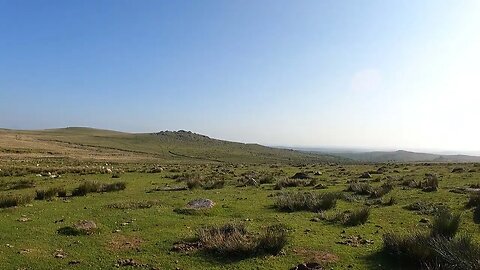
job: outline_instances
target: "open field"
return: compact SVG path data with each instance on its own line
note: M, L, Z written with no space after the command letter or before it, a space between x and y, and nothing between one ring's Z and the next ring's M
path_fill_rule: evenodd
M227 155L233 148L216 151L210 146L197 147L193 142L188 148L178 142L136 149L135 144L101 138L87 143L83 135L76 132L74 138L63 133L46 137L45 133L27 132L11 136L22 136L17 145L8 145L6 137L11 131L1 136L3 152L0 175L0 258L3 269L109 269L114 268L135 269L289 269L301 263L317 263L327 269L418 269L424 265L411 260L411 264L402 264L406 259L385 251L383 237L389 233L410 234L414 232L427 233L435 227L435 217L444 209L461 215L457 236L470 235L475 243L480 243L480 228L474 216L478 204L466 207L472 194L478 194L480 185L480 166L473 163L355 164L319 161L314 157L295 152L264 149L256 156L251 152ZM227 253L205 236L208 226L220 226L229 223L245 226L249 234L240 236ZM281 230L286 236L286 243L275 243L281 250L261 249L267 227L281 223ZM195 209L186 205L194 199L208 199L214 202L213 208ZM210 159L195 159L190 156L203 156L202 147L208 153ZM83 220L95 225L87 229L76 223ZM185 156L168 156L172 148ZM271 151L272 157L268 159L265 151ZM123 159L119 159L113 153L121 153ZM48 151L55 152L54 157L48 156ZM221 162L222 157L229 162Z

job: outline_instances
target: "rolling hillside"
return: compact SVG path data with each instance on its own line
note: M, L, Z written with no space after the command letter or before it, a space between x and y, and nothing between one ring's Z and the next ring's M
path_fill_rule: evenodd
M20 160L29 158L86 160L120 162L171 162L175 163L192 162L218 162L241 163L289 163L312 162L332 162L344 160L335 156L312 153L304 153L291 150L271 148L255 144L248 144L225 141L210 138L206 136L186 131L164 131L156 133L125 133L121 132L88 128L71 127L67 128L31 131L0 130L0 158L6 160Z

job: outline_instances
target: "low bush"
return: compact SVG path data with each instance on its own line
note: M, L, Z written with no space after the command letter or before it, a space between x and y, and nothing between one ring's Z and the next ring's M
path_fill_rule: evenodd
M388 200L382 203L387 206L391 206L397 204L397 202L396 198L392 196L393 197L391 197L388 199L386 199Z
M225 183L225 181L221 179L212 179L214 180L209 180L204 182L202 186L203 188L203 189L207 190L216 189L220 189L224 187Z
M353 182L351 183L350 183L346 190L346 191L350 192L354 192L355 194L362 195L369 195L372 193L373 189L374 188L367 183Z
M352 211L346 215L345 216L342 223L348 226L355 226L363 224L368 220L370 213L370 208L366 207L360 209Z
M336 201L341 196L337 193L323 193L301 192L295 192L293 193L283 193L276 197L276 201L274 205L278 210L290 212L297 211L309 211L316 212L330 209L336 207Z
M26 204L32 201L33 200L33 196L29 195L0 195L0 208L3 208L14 207Z
M31 188L35 187L35 182L32 180L21 180L17 182L14 182L10 187L10 189L16 190L21 189Z
M101 184L97 182L93 181L86 181L81 184L76 188L72 191L72 196L84 196L89 193L99 192L101 189Z
M116 182L109 184L101 184L95 181L86 181L81 184L76 188L72 191L72 196L84 196L88 194L88 193L107 192L111 192L123 190L127 187L125 182Z
M58 194L63 191L59 188L55 187L44 190L36 190L36 193L35 200L50 200L58 195Z
M306 180L294 178L284 178L276 182L274 189L279 190L284 189L282 188L294 187L313 186L315 185L317 181L316 179Z
M445 208L445 206L428 202L423 201L419 201L410 204L406 206L403 207L406 209L412 211L418 212L419 214L423 214L430 215L438 213L440 211Z
M395 256L401 263L408 263L416 269L455 269L459 270L464 269L480 269L480 247L472 242L470 236L462 236L459 238L454 238L460 222L460 216L451 213L445 210L441 210L436 216L429 233L414 232L413 234L401 235L388 233L383 236L383 251L388 254Z
M393 190L393 185L390 183L386 183L378 187L374 188L371 190L370 197L373 198L380 198L384 196L386 194Z
M230 223L222 226L216 226L204 227L197 231L197 236L202 245L207 251L230 258L247 257L257 255L266 254L277 255L287 243L287 239L288 237L286 228L282 225L278 224L269 226L257 236L247 231L246 226L243 224Z
M101 189L99 189L103 192L111 192L123 190L126 188L126 183L124 182L116 182L114 183L101 185Z

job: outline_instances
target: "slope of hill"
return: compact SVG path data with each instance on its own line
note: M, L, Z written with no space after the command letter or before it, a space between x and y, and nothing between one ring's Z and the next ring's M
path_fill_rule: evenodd
M0 130L0 158L4 159L49 158L61 158L79 160L87 160L125 162L215 162L248 163L290 163L313 162L336 162L345 159L329 155L314 153L304 153L292 150L271 148L255 144L248 144L218 140L187 131L164 131L156 133L125 133L121 132L88 128L70 127L68 128L28 131L8 130Z
M350 159L363 162L379 162L377 163L386 162L480 162L480 156L456 155L444 155L425 153L420 153L400 150L391 152L385 151L366 152L356 153L336 153L331 155L333 155Z

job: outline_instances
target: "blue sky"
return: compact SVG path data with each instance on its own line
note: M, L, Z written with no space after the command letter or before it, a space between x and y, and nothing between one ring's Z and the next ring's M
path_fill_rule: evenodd
M86 126L135 132L185 129L224 139L273 145L359 147L389 149L480 151L479 129L480 98L480 1L429 0L415 1L280 1L54 1L0 0L0 128L37 129L70 126Z

